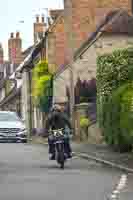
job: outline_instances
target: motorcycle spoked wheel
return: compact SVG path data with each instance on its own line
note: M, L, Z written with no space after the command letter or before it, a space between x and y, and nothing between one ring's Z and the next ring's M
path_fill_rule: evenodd
M57 161L59 165L60 163L60 168L63 169L64 169L65 158L64 155L64 148L63 144L57 144Z
M65 160L64 157L64 153L60 152L58 155L58 163L60 164L60 168L63 169L64 169L64 164Z

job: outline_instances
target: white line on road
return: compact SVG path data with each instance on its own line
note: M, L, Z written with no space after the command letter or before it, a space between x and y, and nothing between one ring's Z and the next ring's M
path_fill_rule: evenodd
M120 193L125 187L127 183L127 175L125 174L124 173L121 177L119 182L113 191L108 200L117 200L119 197Z

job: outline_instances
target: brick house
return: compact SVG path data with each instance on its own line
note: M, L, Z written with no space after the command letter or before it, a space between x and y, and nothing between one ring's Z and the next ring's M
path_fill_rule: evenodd
M105 19L109 12L113 10L113 11L121 9L123 9L129 13L130 14L132 13L133 9L133 1L131 0L123 0L125 1L117 0L118 1L112 0L101 0L96 0L92 1L86 0L64 0L64 13L62 19L64 23L64 28L65 34L66 35L61 38L64 38L64 47L63 44L63 40L62 43L62 50L65 49L65 58L63 63L63 59L60 59L61 63L57 66L60 66L60 69L57 69L60 71L68 65L70 60L70 50L72 44L73 51L72 54L78 50L82 45L95 31L101 22ZM54 83L55 87L54 94L56 103L57 102L66 102L65 93L65 92L62 85L62 90L60 83L60 90L58 87L58 80L56 79ZM70 70L68 70L69 72L62 77L60 81L63 83L63 79L67 80L67 84L70 88L69 82ZM53 49L53 59L55 59L54 54L56 54L56 46L54 51ZM96 55L95 55L92 50L91 56L95 59ZM92 72L90 76L94 77L95 72ZM87 65L87 61L84 61L84 64ZM59 95L57 91L61 90ZM63 25L62 27L62 32L63 30ZM82 71L83 68L79 70ZM95 71L94 69L90 71ZM55 41L54 38L53 41ZM78 70L79 66L77 69Z
M96 78L96 66L97 68L96 62L97 56L98 56L105 53L109 53L116 49L118 49L133 46L133 28L132 30L133 22L133 17L127 11L123 10L116 10L118 11L113 11L108 13L102 20L99 24L94 32L89 36L87 40L83 42L81 46L77 50L74 55L74 61L73 65L74 71L74 84L76 85L78 77L79 78L84 81L85 80L89 80L93 78ZM69 65L65 65L64 69L60 70L56 73L54 88L55 94L58 98L64 99L64 101L68 101L66 90L67 87L70 88L69 75Z
M96 60L97 56L101 54L110 52L114 49L120 48L124 48L133 45L133 41L132 28L133 17L130 15L124 10L118 10L120 11L112 12L108 13L105 17L97 27L97 29L89 36L87 40L83 42L81 46L77 50L74 55L74 76L75 84L78 77L81 77L81 79L89 79L93 77L96 77ZM56 74L55 85L55 90L59 97L66 95L65 86L69 85L69 68L67 64L62 70L58 70Z

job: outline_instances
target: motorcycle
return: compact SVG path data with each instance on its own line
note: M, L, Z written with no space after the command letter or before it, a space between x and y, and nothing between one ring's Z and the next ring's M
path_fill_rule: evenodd
M64 142L64 138L63 129L59 129L57 130L52 130L50 131L50 135L52 135L54 141L55 149L55 158L57 162L60 166L61 169L64 169L64 164L67 159L67 156L65 152Z

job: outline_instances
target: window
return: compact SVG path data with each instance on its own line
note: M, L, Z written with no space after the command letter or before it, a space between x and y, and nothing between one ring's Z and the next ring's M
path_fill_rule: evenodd
M5 112L2 113L1 111L0 116L0 121L6 121L4 122L9 121L20 121L19 117L14 113L3 113Z

